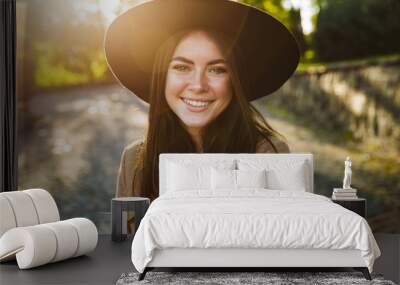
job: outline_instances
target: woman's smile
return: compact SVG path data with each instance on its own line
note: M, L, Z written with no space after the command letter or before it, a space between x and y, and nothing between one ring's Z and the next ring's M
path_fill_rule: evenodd
M189 111L194 112L202 112L208 109L209 105L212 104L213 100L197 99L181 98L182 101L186 104Z

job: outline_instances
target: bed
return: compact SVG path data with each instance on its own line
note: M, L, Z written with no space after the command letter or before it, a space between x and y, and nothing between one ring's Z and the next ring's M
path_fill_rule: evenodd
M332 202L329 198L314 193L313 168L313 154L161 154L159 162L159 190L160 196L153 201L138 228L132 243L132 262L140 274L139 280L143 279L147 271L161 267L229 267L238 269L260 267L351 267L362 271L366 279L370 279L374 261L381 254L366 219Z

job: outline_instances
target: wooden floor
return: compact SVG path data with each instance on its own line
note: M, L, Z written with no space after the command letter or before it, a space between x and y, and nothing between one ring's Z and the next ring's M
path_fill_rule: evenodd
M87 256L83 256L27 270L19 270L15 261L0 264L0 285L29 284L115 284L122 273L135 271L130 259L131 245L131 240L119 243L112 242L109 235L101 235L96 250ZM383 234L375 234L376 239L382 252L382 256L376 262L374 268L374 272L383 274L386 279L399 283L400 279L400 234L395 235Z

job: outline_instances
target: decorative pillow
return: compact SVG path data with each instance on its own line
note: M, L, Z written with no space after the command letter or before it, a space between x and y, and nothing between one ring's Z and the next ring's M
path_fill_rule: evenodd
M172 191L179 191L193 189L210 189L210 167L204 166L196 166L186 167L183 165L174 163L170 163L168 167L168 171L167 188Z
M266 177L267 171L264 169L260 170L236 170L236 174L237 188L267 188L267 175Z
M177 191L199 189L211 190L211 167L218 169L235 169L235 160L222 160L200 159L177 159L172 161L168 161L166 166L167 170L166 185L167 191Z
M259 171L255 170L248 171L244 170L233 170L219 169L211 168L211 186L213 190L226 189L237 190L241 188L266 188L266 172L264 169Z
M267 173L267 188L275 190L304 191L309 188L308 173L307 174L308 166L307 161L301 160L274 160L270 159L266 160L260 159L238 159L238 166L239 170L259 170L266 169Z
M211 169L211 187L213 190L222 189L228 189L235 190L236 188L236 170L224 169L217 169L213 167Z
M307 188L307 184L306 179L304 174L305 172L304 165L299 165L297 167L285 172L276 169L267 171L267 179L268 183L267 186L269 189L278 190L297 191L301 191L305 192Z

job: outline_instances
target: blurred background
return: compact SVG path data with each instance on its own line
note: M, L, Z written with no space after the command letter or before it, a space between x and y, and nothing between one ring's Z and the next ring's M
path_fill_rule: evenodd
M400 2L396 0L242 0L248 4L263 9L280 20L293 32L301 47L302 56L301 63L292 78L275 94L252 102L262 112L273 127L286 137L292 152L312 152L315 156L315 193L330 196L334 187L342 187L345 156L351 156L353 173L352 186L358 189L359 196L367 199L367 212L368 220L374 232L389 233L400 233L400 23ZM123 148L131 142L143 136L146 127L148 106L117 84L107 67L102 44L106 28L117 15L142 1L126 0L17 0L17 85L18 107L19 189L43 188L51 192L55 198L63 219L80 216L94 220L101 233L110 233L110 199L114 197L118 169Z

